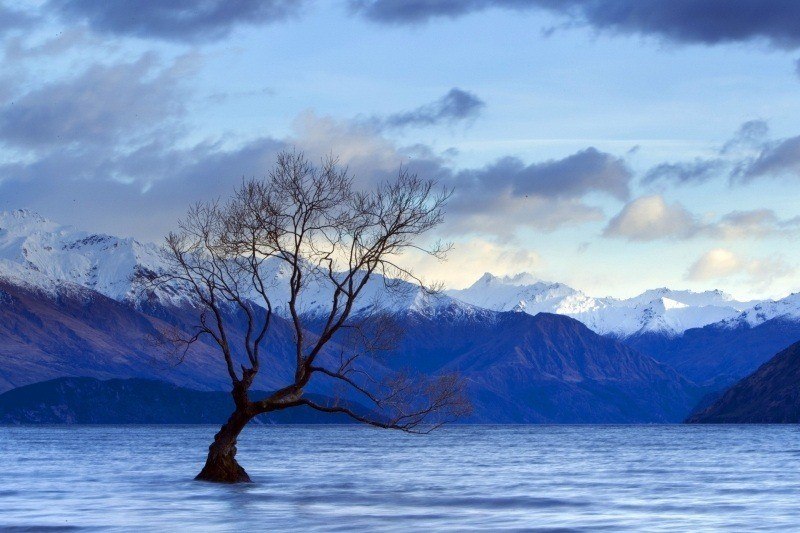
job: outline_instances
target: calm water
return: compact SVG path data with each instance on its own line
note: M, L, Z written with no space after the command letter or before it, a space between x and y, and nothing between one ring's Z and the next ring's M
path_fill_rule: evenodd
M0 427L0 529L72 528L138 530L194 529L207 531L300 530L559 530L800 530L800 428L788 426L710 427L660 426L576 426L450 427L428 436L414 436L354 426L249 427L240 444L239 459L256 482L250 485L219 486L191 481L202 462L205 449L216 428L205 426L131 426L127 427Z

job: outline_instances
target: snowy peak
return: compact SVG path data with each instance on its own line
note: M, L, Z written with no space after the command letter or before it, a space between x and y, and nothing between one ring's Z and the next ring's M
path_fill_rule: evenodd
M489 286L498 286L502 285L519 286L531 285L541 281L532 274L527 272L523 272L510 276L496 276L486 271L470 288L477 288Z
M699 307L708 306L731 307L739 310L743 310L751 306L755 302L738 301L728 294L719 290L712 290L700 292L696 292L687 290L674 290L667 288L659 288L646 291L626 301L636 304L649 303L664 299L668 299L688 306Z
M124 238L82 231L50 221L34 212L20 210L0 213L0 275L21 283L51 292L65 282L94 290L116 300L137 303L141 296L136 287L136 277L166 272L169 267L157 246L149 243L142 243L132 238ZM447 309L468 312L469 305L443 295L431 295L410 283L392 283L393 290L387 290L387 284L379 275L370 281L357 303L356 312L366 312L377 307L392 312L406 312L429 313ZM289 271L281 261L275 259L264 263L264 279L268 281L277 311L289 313L285 308L288 301ZM330 305L330 292L326 277L322 276L309 284L301 299L300 308L310 314L324 314ZM192 303L193 297L191 291L174 284L170 288L158 289L156 295L162 302L180 306ZM254 294L254 301L260 301Z
M101 234L93 234L57 224L31 211L19 210L0 214L0 271L33 286L49 285L53 282L63 282L74 283L97 291L116 300L133 299L133 280L136 273L144 271L163 271L163 262L155 244L142 244L131 238L122 238Z
M49 231L54 231L59 225L28 209L19 209L12 211L0 212L0 229L20 233L29 233L36 230Z
M678 301L668 298L664 297L659 299L659 301L664 311L675 309L680 309L689 307L688 305Z
M733 318L751 306L755 302L740 302L723 292L717 290L698 292L657 288L628 299L602 298L593 297L563 284L541 281L526 273L501 277L486 273L474 284L466 289L449 291L449 295L475 305L498 311L512 310L534 315L541 312L546 312L566 315L581 321L596 332L623 337L650 332L677 335L688 329Z
M800 321L800 292L780 301L757 302L741 302L720 291L697 292L657 288L627 299L593 297L566 285L542 280L530 273L523 272L512 276L497 276L487 273L466 289L431 295L412 284L394 282L387 284L379 275L371 280L357 303L356 313L366 312L377 307L390 312L461 316L490 311L514 311L535 315L542 312L565 315L577 319L597 333L625 337L648 332L677 335L688 329L719 322L732 328L741 324L754 326L778 316ZM98 233L90 233L56 223L28 210L0 212L0 276L50 292L69 287L84 287L101 293L116 300L137 303L140 296L135 288L135 278L165 271L169 268L156 245ZM323 278L308 287L302 298L301 309L308 314L323 314L329 306L330 291ZM271 280L274 302L288 302L288 270L276 259L265 266L267 279ZM192 303L191 292L176 286L157 293L157 297L167 303L181 306ZM387 285L392 285L396 289L387 292Z
M769 320L780 318L790 320L800 320L800 293L794 293L784 298L776 301L772 300L758 303L734 317L724 322L726 326L735 327L743 325L751 327L757 326Z

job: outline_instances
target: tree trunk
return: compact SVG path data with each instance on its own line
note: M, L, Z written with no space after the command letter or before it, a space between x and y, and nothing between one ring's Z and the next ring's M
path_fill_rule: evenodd
M238 463L235 458L237 450L236 445L239 434L252 417L252 416L238 408L215 436L214 442L209 447L209 451L205 465L195 480L223 483L245 483L252 481L246 472Z

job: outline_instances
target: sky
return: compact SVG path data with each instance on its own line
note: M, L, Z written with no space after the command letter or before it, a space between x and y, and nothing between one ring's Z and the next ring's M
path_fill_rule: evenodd
M0 210L30 208L53 220L86 229L159 242L193 202L226 196L245 177L264 177L278 150L299 149L315 161L331 153L349 168L359 186L367 187L396 175L401 166L453 189L444 224L432 237L454 244L446 262L412 254L403 259L423 277L457 289L469 285L486 271L501 275L524 271L598 295L630 296L653 287L724 290L739 298L776 298L800 290L800 27L800 2L767 0L259 0L149 1L51 0L0 4Z

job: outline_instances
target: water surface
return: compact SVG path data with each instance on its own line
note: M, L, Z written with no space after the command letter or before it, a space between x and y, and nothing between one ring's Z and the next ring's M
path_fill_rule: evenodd
M800 529L800 428L793 426L452 426L425 437L356 426L264 426L248 428L240 442L238 459L256 482L250 485L222 486L191 481L203 462L205 450L217 428L209 426L90 426L7 427L0 427L0 529L170 530L236 531L251 530L362 531L389 530L618 530L687 531L726 529L733 531Z

